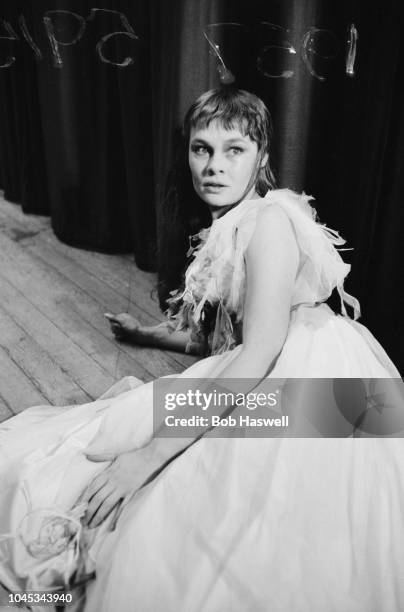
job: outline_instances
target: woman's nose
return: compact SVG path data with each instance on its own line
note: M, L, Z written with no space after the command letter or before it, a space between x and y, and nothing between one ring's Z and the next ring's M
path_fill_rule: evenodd
M215 153L210 156L207 164L205 169L209 175L223 172L224 170L224 156L217 153Z

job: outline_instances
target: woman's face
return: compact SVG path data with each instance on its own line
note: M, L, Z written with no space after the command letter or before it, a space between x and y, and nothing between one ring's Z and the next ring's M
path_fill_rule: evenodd
M238 128L227 130L217 121L212 121L207 128L193 128L190 133L189 152L189 163L194 188L199 197L208 204L213 215L222 207L231 205L239 201L244 195L257 163L258 149L257 143L251 140L249 136L243 135ZM254 197L255 193L254 185L249 193L244 196L248 198ZM266 165L266 156L260 165Z

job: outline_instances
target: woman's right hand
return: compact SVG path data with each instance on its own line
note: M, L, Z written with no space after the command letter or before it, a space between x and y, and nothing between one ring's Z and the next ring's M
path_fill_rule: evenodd
M141 326L138 320L127 313L116 314L116 315L109 313L104 313L104 315L108 320L111 326L111 329L114 335L117 340L128 340L134 342L141 342Z

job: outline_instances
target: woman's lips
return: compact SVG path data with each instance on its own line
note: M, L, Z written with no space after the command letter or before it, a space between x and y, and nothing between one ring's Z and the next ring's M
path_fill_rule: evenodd
M205 192L212 193L217 193L227 187L226 185L218 184L208 183L203 186Z

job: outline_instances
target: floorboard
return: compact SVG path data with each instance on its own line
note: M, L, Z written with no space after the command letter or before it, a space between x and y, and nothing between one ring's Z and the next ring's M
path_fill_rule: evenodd
M132 375L147 381L160 376L180 372L195 361L194 357L174 352L135 346L116 342L104 317L103 312L129 312L145 325L154 325L164 318L152 293L156 282L155 275L138 269L130 255L108 255L75 248L63 244L54 236L48 217L24 214L19 206L5 201L0 194L0 322L0 422L32 405L46 404L67 405L87 402L99 396L112 384L124 376Z

